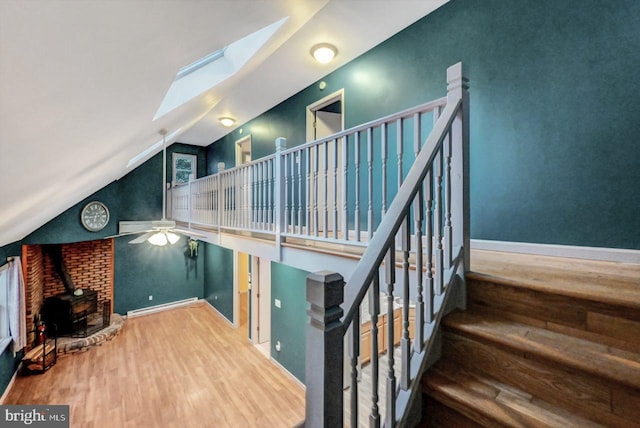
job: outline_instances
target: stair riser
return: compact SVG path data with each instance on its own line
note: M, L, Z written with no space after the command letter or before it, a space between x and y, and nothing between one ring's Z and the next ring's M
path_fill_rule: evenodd
M522 352L516 351L511 352L447 331L444 335L443 358L471 370L485 373L498 381L527 392L548 402L560 406L586 418L612 426L628 427L631 421L640 420L640 396L637 391L627 387L615 385L593 376L563 367L557 363L534 360ZM612 420L619 420L619 424L610 425Z
M476 308L495 312L505 318L585 339L594 341L634 352L640 352L640 311L634 309L552 294L476 280L470 280L468 286L468 309L472 310Z
M423 421L429 421L429 424L420 425L421 428L480 428L483 426L450 408L443 405L429 396L425 395L423 397Z

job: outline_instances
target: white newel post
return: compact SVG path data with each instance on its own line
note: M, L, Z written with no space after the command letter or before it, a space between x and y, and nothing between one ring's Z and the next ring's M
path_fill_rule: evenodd
M274 216L275 236L276 252L278 259L278 261L282 259L281 246L282 241L281 237L284 227L285 220L284 215L285 203L284 196L285 192L284 185L285 187L284 166L285 158L281 152L286 149L287 142L286 138L280 137L275 140L275 150L276 148L274 179Z
M343 426L343 409L344 327L340 320L344 313L340 306L344 299L344 280L340 274L324 271L308 274L306 288L307 296L309 321L306 332L306 350L305 373L306 395L305 428L330 428Z
M470 269L470 238L469 161L469 106L468 79L464 77L464 73L462 63L457 63L447 69L448 96L448 102L454 102L458 99L462 99L462 105L451 126L452 150L451 157L451 215L453 231L452 236L452 246L455 252L461 246L463 249L463 259L462 280L464 285L464 273ZM460 294L462 299L459 303L462 307L466 307L466 291L464 288Z

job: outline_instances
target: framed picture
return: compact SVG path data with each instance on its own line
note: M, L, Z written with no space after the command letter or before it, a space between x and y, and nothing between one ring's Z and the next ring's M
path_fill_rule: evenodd
M172 155L173 185L177 185L187 183L189 182L189 177L192 173L195 179L197 176L197 159L196 155L173 153Z

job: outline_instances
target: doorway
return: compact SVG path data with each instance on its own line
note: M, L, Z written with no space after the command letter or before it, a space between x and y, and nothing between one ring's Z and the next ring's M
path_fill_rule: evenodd
M251 256L251 264L252 280L250 294L250 328L251 340L262 353L268 357L270 356L271 306L271 295L270 291L271 287L271 264L269 260Z
M239 329L246 331L247 336L250 338L249 323L249 304L250 274L249 255L241 252L237 252L236 259L237 292L238 310L238 320L237 325Z
M317 201L318 213L318 225L320 232L328 234L341 225L343 213L342 206L343 201L342 194L342 174L333 174L336 169L340 171L343 165L342 154L342 138L337 141L331 140L319 146L317 152L311 152L311 165L318 165L318 177L324 177L326 171L326 193L324 180L318 180L311 190L310 198ZM306 136L307 142L319 140L344 130L344 88L317 101L306 108ZM337 207L338 214L338 224L334 225L334 219L332 214ZM338 194L334 194L334 180L337 190ZM324 229L326 215L327 230ZM338 154L334 158L333 153ZM317 159L313 158L317 155Z
M247 136L240 139L236 141L236 166L248 163L252 160L251 155L251 135L247 135Z

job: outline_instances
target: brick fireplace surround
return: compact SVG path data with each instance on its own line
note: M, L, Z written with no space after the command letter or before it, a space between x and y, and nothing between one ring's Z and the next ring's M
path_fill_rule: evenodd
M103 302L111 301L111 313L113 313L114 257L114 239L99 240L73 243L61 244L62 255L70 275L77 288L94 290L98 293L98 307L102 307ZM43 245L23 245L22 254L26 293L26 322L28 334L27 339L27 349L33 343L34 317L40 313L44 300L57 294L66 292L64 285L56 272L52 260L43 248Z

